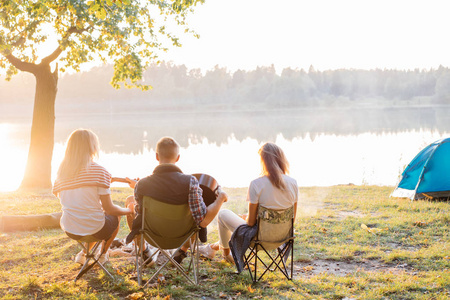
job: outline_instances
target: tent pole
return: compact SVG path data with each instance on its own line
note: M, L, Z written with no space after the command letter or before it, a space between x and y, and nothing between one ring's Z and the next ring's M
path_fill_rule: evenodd
M417 190L423 178L424 174L424 173L431 158L434 154L435 151L440 147L444 140L441 140L436 146L433 150L431 154L429 156L423 167L414 191L414 193L411 199L411 201L413 201L417 192Z

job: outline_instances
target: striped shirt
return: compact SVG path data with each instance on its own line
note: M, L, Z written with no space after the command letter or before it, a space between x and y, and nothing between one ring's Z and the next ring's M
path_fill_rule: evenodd
M61 179L57 178L54 184L53 189L53 194L57 195L59 193L63 190L69 190L78 188L82 187L93 186L109 189L111 181L111 175L105 168L94 162L91 162L87 167L82 169L75 177L66 179Z
M71 178L62 180L58 178L55 182L53 189L53 193L59 197L62 208L62 216L60 221L61 229L72 234L84 236L97 233L105 225L105 215L100 198L101 196L110 194L110 188L111 175L105 168L92 161L87 167L82 169L76 176Z

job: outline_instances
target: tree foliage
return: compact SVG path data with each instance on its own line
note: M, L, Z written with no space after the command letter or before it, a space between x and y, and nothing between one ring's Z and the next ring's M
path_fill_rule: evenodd
M120 0L2 0L0 7L0 54L0 68L7 69L7 79L18 72L14 59L31 64L47 63L57 59L59 70L63 71L71 69L79 72L81 64L94 61L114 62L114 73L111 83L117 89L122 82L126 87L136 86L142 89L150 88L141 82L143 72L151 62L157 61L159 52L167 50L169 45L180 46L179 37L172 31L197 35L187 27L186 17L197 3L204 0L144 1Z
M54 140L55 108L59 71L70 69L79 71L82 64L89 62L114 62L114 72L111 83L117 89L122 84L126 87L138 87L144 91L150 86L142 83L143 70L156 60L160 51L167 51L167 45L180 46L178 36L171 31L184 29L184 32L191 32L184 21L194 5L202 0L31 0L2 0L0 7L0 68L7 69L6 80L20 71L32 73L36 79L36 86L30 144L27 165L21 188L47 188L51 186L51 164ZM51 66L52 61L57 63L53 72Z

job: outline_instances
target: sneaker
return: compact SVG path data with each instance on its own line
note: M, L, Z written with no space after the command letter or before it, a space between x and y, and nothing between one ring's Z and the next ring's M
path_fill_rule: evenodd
M105 263L109 261L109 251L108 251L102 255L98 258L98 262L103 265Z
M182 260L187 257L187 253L180 249L179 249L174 253L173 258L178 264L181 264Z
M146 263L145 262L145 266L150 267L154 264L156 259L156 255L152 257L153 253L151 251L149 247L147 247L143 252L143 258Z
M225 256L222 256L223 259L227 262L234 265L235 263L232 255L231 254L231 253Z
M215 255L217 251L213 249L212 249L210 244L206 244L198 247L199 254L206 258L211 260L214 259Z
M82 251L80 251L75 257L74 261L79 264L84 265L86 261L86 254Z
M102 265L108 261L109 261L109 248L103 255L101 254L102 248L102 247L100 244L99 246L96 250L95 257L98 261L98 262L102 264Z
M115 238L112 243L110 247L112 249L116 248L120 248L124 246L124 243L122 239L116 238Z

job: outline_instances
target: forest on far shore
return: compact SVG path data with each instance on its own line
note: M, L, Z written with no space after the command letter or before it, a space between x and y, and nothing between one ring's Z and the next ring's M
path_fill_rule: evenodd
M109 84L113 71L112 66L97 67L88 72L64 75L60 78L56 103L55 141L63 142L73 129L81 127L93 129L101 138L103 150L125 153L138 152L144 145L154 145L161 136L168 135L176 137L183 147L194 141L205 139L214 143L226 143L231 135L240 141L250 136L260 141L275 140L281 132L286 139L309 135L330 134L347 135L351 134L399 132L413 130L437 130L441 132L450 132L450 69L441 67L436 70L401 71L397 70L349 70L317 71L311 67L308 71L287 69L278 74L274 67L260 67L255 70L230 72L226 69L217 67L204 73L197 69L190 70L185 67L168 63L151 66L145 74L145 83L153 85L153 89L145 92L135 89L115 89ZM27 142L33 107L35 82L33 76L18 74L10 83L0 79L0 121L18 124L14 136Z
M286 68L278 75L274 66L262 67L250 71L238 70L230 73L226 68L216 67L203 73L198 69L189 69L183 65L178 65L168 62L163 62L158 65L154 64L144 73L144 83L153 86L152 90L144 92L137 89L115 89L109 84L113 71L112 66L96 67L87 72L63 75L59 80L57 99L57 109L77 112L78 105L88 103L92 107L108 105L121 111L182 109L187 110L251 110L334 107L334 108L359 106L368 107L403 106L430 106L450 104L450 69L442 66L437 69L423 70L368 70L346 69L319 71L310 66L309 71ZM33 77L23 73L16 76L9 82L0 77L0 104L5 107L16 104L33 103L35 82ZM80 109L84 110L85 105L81 105Z

